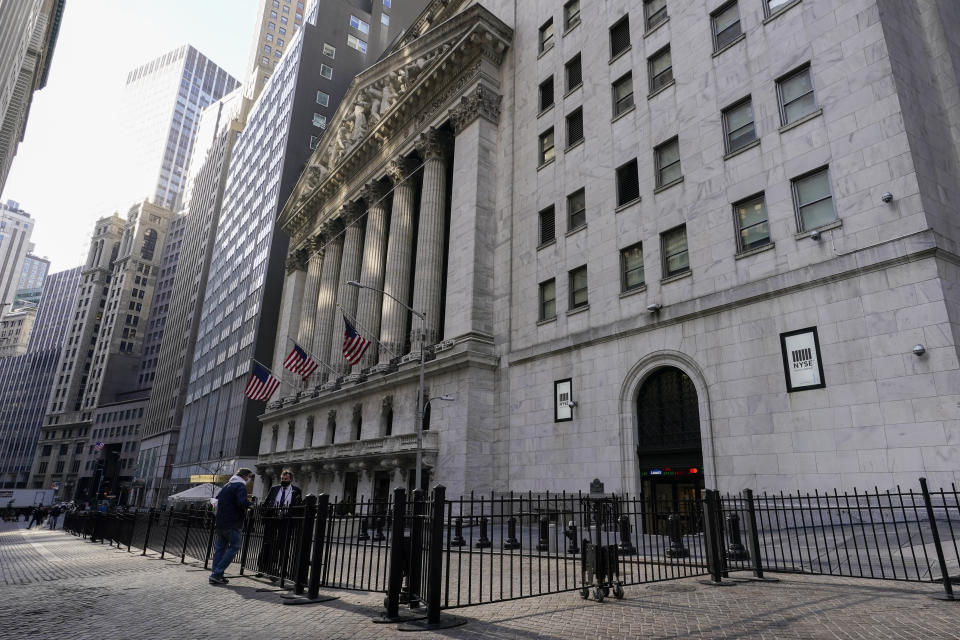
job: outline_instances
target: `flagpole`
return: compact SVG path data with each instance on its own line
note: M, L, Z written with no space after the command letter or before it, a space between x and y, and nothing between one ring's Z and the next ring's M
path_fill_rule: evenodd
M300 390L289 383L284 381L281 377L277 376L275 372L271 369L261 362L251 357L251 361L258 364L268 371L271 375L281 383L286 385L292 389L299 394Z
M394 357L399 357L399 354L398 354L388 347L377 338L361 324L357 320L354 316L347 313L339 303L336 306L341 312L347 318L356 326L370 335L373 340L386 351Z
M329 371L333 373L338 373L331 366L324 362L320 359L312 352L302 345L298 343L292 338L290 336L286 336L288 340L305 351L309 355L313 357L316 362L324 367Z

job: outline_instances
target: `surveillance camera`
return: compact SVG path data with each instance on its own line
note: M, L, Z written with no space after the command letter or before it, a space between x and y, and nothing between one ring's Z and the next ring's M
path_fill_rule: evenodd
M893 199L893 194L889 192L886 192L881 195L881 198L882 202L886 203L890 203Z
M925 348L922 344L918 344L913 347L912 351L914 355L919 356L917 357L922 356L925 352Z
M570 400L567 402L567 406L571 408L575 408L577 405L576 401L572 400Z
M820 232L817 230L811 231L810 238L815 241L819 241L820 237Z
M661 309L661 305L658 303L651 303L645 308L651 313L657 313Z

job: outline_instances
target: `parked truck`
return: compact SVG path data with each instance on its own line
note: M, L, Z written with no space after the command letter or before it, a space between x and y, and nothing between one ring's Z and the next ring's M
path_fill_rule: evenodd
M17 509L39 505L49 506L53 503L54 495L54 489L0 489L0 508L4 509L9 508Z

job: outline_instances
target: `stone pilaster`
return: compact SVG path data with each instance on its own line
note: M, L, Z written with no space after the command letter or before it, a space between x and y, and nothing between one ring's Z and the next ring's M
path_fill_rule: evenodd
M333 324L343 245L343 225L338 221L333 221L325 227L323 234L327 240L322 263L320 284L317 297L315 327L313 339L314 353L323 362L329 366L331 360L330 347L333 331ZM322 370L327 369L321 365Z
M341 217L345 226L343 252L340 269L336 301L343 311L352 317L356 316L358 293L358 288L346 284L347 282L359 280L363 250L363 209L354 203L350 203L341 209ZM343 316L338 308L334 313L333 334L331 340L331 366L336 373L330 372L330 383L350 372L349 363L343 358L342 349L344 331ZM355 327L363 335L368 333L362 327ZM365 335L369 340L372 336Z
M307 273L304 290L299 330L297 336L297 342L309 352L315 351L313 342L315 330L318 298L320 287L324 240L322 235L313 238L306 244L307 258Z
M368 184L363 191L363 197L368 206L363 252L362 266L359 281L363 284L377 290L360 289L358 293L357 316L358 324L363 327L364 334L371 343L359 364L354 368L354 373L367 370L377 363L378 347L377 340L380 333L381 311L384 296L378 291L383 289L385 261L387 244L387 190L382 183L376 181Z
M378 368L387 369L392 359L404 354L409 312L389 296L405 302L409 298L410 276L410 266L413 244L413 228L414 200L413 173L417 165L412 159L399 158L388 165L388 175L394 184L393 202L388 243L386 270L383 290L388 294L382 303L380 340L384 347L380 353Z
M424 172L421 196L416 261L414 273L414 287L413 308L426 316L426 332L417 326L411 328L411 352L418 353L425 345L430 346L437 341L442 302L441 297L443 278L443 253L445 229L446 159L448 155L448 141L446 136L432 127L418 139L417 148L424 159Z

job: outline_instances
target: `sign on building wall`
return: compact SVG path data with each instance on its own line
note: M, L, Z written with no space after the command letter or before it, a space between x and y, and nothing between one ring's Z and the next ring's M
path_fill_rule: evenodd
M572 407L570 403L572 399L572 379L568 378L563 380L555 381L555 422L566 421L572 420Z
M821 358L819 341L816 327L803 329L780 334L781 347L786 381L787 391L791 392L825 387L825 383Z

